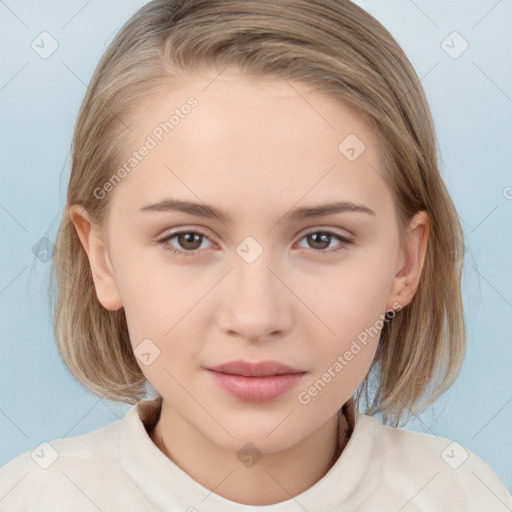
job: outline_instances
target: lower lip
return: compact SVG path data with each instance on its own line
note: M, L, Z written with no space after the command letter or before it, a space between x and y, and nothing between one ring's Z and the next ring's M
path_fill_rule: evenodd
M292 374L277 375L264 377L247 377L238 375L234 375L208 370L212 375L218 384L227 392L239 400L250 402L267 402L275 399L281 395L295 387L305 374L305 372Z

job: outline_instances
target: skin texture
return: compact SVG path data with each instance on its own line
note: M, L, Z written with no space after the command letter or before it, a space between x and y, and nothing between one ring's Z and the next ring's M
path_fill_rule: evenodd
M428 218L422 211L411 220L407 250L399 247L397 216L392 196L384 181L375 136L361 118L343 104L301 83L264 79L250 80L235 72L186 75L164 94L147 101L130 120L132 138L127 146L127 158L168 115L193 95L199 103L109 194L110 210L103 230L91 224L85 209L75 205L69 211L90 262L98 299L107 310L125 309L133 349L148 337L161 353L143 372L164 399L161 417L151 437L157 446L195 480L225 498L245 504L262 505L285 501L311 487L328 471L335 447L336 413L362 382L374 358L379 336L370 337L359 353L306 405L297 398L329 369L364 329L375 325L386 311L406 306L414 297L423 264L429 230ZM243 402L222 391L205 368L238 359L250 361L276 360L307 372L297 387L268 403ZM218 206L231 216L231 223L177 212L140 212L140 208L170 197ZM285 217L292 209L344 200L370 207L375 213L346 212L293 221ZM351 162L337 147L349 134L355 134L367 147L357 159ZM251 264L242 259L236 248L250 235L264 251ZM195 256L172 254L159 242L180 228L206 235L196 240L174 236L165 243L178 250L195 252ZM236 454L247 442L253 443L263 455L253 467L245 467ZM348 244L337 239L306 236L328 229L353 241ZM331 248L340 251L321 254Z

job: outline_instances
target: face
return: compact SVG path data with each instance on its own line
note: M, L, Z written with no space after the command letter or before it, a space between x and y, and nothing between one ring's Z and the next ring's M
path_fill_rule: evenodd
M165 94L146 103L130 121L131 137L126 161L138 150L137 164L113 185L103 188L111 203L103 234L105 262L102 273L99 255L93 272L99 299L108 310L124 307L132 345L146 378L159 391L168 407L192 427L217 444L235 451L249 440L265 453L288 448L322 427L353 394L366 375L374 357L385 312L405 305L396 294L403 282L405 257L400 248L397 219L391 192L385 184L376 138L359 116L343 104L303 84L268 79L250 80L233 72L220 75L188 75ZM245 395L229 393L209 368L240 359L248 362L277 361L303 372L286 382L280 377ZM165 123L178 108L171 130ZM346 207L320 208L344 202ZM245 385L235 379L231 386ZM197 203L195 208L182 204Z

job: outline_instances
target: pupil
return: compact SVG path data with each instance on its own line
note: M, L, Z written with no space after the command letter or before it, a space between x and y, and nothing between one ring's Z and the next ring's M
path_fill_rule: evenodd
M325 233L318 233L310 236L313 240L314 243L320 243L322 249L329 245L329 239L330 235Z
M193 233L186 233L182 235L185 239L185 247L194 249L198 247L187 247L187 244L191 243L193 246L194 242L194 238L197 245L197 240L199 240L201 236Z

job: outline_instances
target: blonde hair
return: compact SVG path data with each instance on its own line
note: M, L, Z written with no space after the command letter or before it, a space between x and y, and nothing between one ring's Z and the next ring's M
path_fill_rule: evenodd
M94 73L78 115L72 144L73 158L66 205L58 233L52 269L52 303L58 349L67 367L86 388L101 397L133 404L144 397L146 381L131 348L124 310L110 311L103 308L96 297L90 266L69 214L70 205L79 204L86 208L94 223L100 226L107 213L109 197L98 201L93 191L104 184L121 162L128 129L125 123L141 101L163 87L171 88L173 76L214 66L221 70L230 65L253 77L280 77L310 84L354 109L376 130L384 155L385 180L393 192L402 242L409 220L419 211L427 212L431 225L423 272L414 299L383 326L378 348L368 375L351 399L359 403L364 395L368 407L365 414L381 413L384 422L397 426L406 413L406 420L426 408L451 386L462 366L466 345L461 288L463 233L458 216L438 169L436 136L426 97L414 69L395 40L381 24L357 5L345 0L255 0L248 2L237 0L153 0L141 8L121 29L102 57ZM376 378L373 400L369 400L370 377Z

